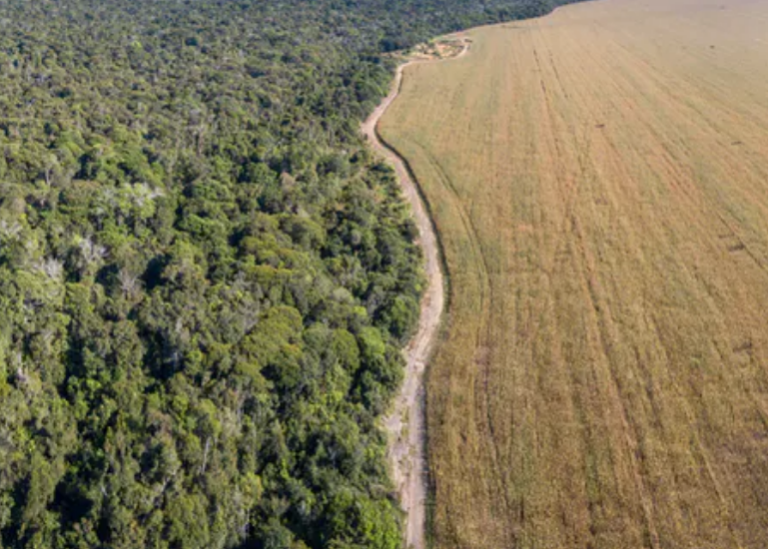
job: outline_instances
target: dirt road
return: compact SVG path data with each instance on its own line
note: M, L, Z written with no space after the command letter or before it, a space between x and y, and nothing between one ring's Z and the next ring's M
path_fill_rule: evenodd
M374 149L384 156L393 166L404 194L411 206L418 229L425 260L425 269L428 282L422 301L419 321L416 333L404 351L406 369L404 381L392 412L384 421L389 439L388 453L394 482L398 489L402 508L408 514L405 534L406 546L415 549L425 549L425 502L427 495L427 472L425 454L425 398L423 378L425 368L438 332L444 307L444 284L438 240L429 214L403 158L382 142L376 130L379 120L399 94L404 69L413 63L435 62L420 60L406 63L398 68L390 93L362 125L362 130ZM461 53L455 59L466 53L469 46L465 43Z

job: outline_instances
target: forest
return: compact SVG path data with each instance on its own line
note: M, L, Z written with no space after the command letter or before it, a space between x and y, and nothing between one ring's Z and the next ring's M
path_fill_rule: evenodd
M415 229L390 168L368 151L358 124L386 92L395 63L386 54L442 33L474 25L542 14L553 6L539 0L282 0L3 0L0 4L0 548L18 548L399 548L402 518L386 471L385 438L377 425L402 377L400 352L417 318L422 279Z

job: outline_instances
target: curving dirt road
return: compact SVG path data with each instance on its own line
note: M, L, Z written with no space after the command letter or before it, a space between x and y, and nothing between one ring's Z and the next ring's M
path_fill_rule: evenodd
M419 193L418 187L405 161L395 150L384 143L378 134L377 127L379 120L399 94L404 69L411 64L437 61L413 60L398 67L390 93L362 125L362 131L374 149L384 156L393 166L404 194L411 206L420 235L420 244L424 252L427 287L422 299L417 331L405 349L406 369L404 381L391 414L385 418L385 426L389 439L388 453L394 482L397 487L402 507L407 516L405 535L406 546L413 549L425 549L425 506L427 494L427 484L425 414L425 398L423 377L440 325L445 302L443 273L438 240L431 219ZM468 52L468 42L464 41L460 54L444 60L456 59Z

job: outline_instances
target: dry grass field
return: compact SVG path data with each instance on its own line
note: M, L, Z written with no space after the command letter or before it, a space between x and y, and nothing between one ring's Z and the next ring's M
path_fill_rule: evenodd
M566 7L545 18L474 30L472 51L460 60L408 67L402 93L382 121L380 132L409 160L429 199L444 246L451 279L448 329L428 376L428 411L430 466L434 485L433 517L436 548L713 548L768 548L768 0L607 0Z

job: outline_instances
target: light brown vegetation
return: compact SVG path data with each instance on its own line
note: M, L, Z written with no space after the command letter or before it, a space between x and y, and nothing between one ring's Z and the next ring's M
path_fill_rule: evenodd
M768 159L768 37L768 4L765 0L716 3L687 0L608 0L566 7L542 19L474 30L472 52L458 61L408 67L401 96L382 121L381 132L409 159L430 201L445 249L451 277L449 332L428 374L429 462L433 479L436 547L763 548L768 538Z

